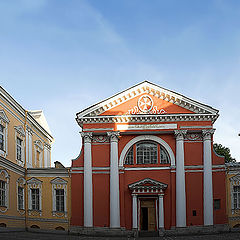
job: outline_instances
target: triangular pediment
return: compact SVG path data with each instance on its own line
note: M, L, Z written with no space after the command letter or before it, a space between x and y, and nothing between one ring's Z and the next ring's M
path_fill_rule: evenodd
M96 117L102 115L109 115L123 114L128 115L141 113L142 114L164 114L168 113L164 108L168 107L172 108L170 112L177 111L173 113L181 113L183 112L199 114L199 113L206 114L217 114L218 110L206 105L186 97L182 95L166 89L154 84L147 81L141 83L128 89L94 105L82 111L77 114L78 119L85 117ZM154 98L151 110L147 109L142 106L141 105L139 109L139 102L136 104L139 99L143 94L147 96L146 100L151 99L149 98ZM124 106L124 102L131 106L126 112L126 109L120 111L119 106ZM174 110L173 111L173 106L178 106L179 108ZM110 111L114 109L118 111ZM163 107L160 107L162 103ZM105 114L108 112L110 114Z
M144 179L131 184L129 184L129 188L130 190L139 189L149 188L162 189L162 190L167 188L168 185L164 183L160 182L156 180L154 180L150 178L146 178Z
M32 179L27 180L27 184L41 184L42 182L42 181L34 177L30 178Z
M4 122L9 123L9 120L5 112L3 111L5 110L0 110L0 119Z
M52 180L51 181L52 184L67 184L67 181L59 177L56 178Z

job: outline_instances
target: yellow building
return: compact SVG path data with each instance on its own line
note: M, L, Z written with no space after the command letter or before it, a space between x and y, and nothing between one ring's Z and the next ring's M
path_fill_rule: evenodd
M0 86L0 226L3 227L52 229L68 230L70 215L70 191L71 185L69 169L64 167L59 164L55 168L51 168L51 145L53 141L49 127L42 111L27 111L19 104Z
M240 226L240 163L230 163L226 164L227 169L226 176L227 196L227 201L228 207L227 205L228 213L229 227L232 228L239 228Z

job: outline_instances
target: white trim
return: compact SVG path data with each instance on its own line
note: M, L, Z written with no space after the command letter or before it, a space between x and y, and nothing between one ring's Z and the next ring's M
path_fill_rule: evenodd
M18 179L16 183L17 197L17 210L22 216L25 212L25 188L26 180L22 177L18 178ZM23 189L23 208L21 209L19 209L18 200L19 200L18 198L19 196L18 191L18 187L24 188Z
M141 135L143 136L138 136L129 141L125 146L122 151L119 160L119 165L121 168L124 164L124 160L125 156L130 148L131 146L140 141L147 140L154 141L158 143L164 147L168 153L170 158L171 164L171 166L175 166L175 157L173 152L171 148L164 140L159 137L151 135Z
M77 119L79 120L84 117L88 115L95 116L99 115L106 111L111 109L123 103L144 93L149 95L147 96L153 95L159 98L177 105L192 111L196 113L205 113L207 112L211 114L217 115L218 110L204 104L195 101L182 95L176 93L146 81L141 83L113 96L82 111L77 114Z
M125 124L118 124L117 126L117 130L138 130L159 129L157 130L162 129L177 129L177 124L173 123L174 124L137 124L133 125Z
M170 167L138 167L134 168L124 168L124 170L128 171L143 170L143 171L148 170L169 170L172 168Z
M0 208L0 212L4 213L5 212L9 209L9 185L10 177L8 173L5 169L0 169L0 176L4 176L0 178L5 182L5 206L6 208L4 209Z
M113 128L88 128L90 129L84 128L86 129L81 130L85 132L86 131L112 131L115 129Z
M214 127L210 126L180 126L180 128L185 129L199 129L197 128L202 129L208 128L212 129Z

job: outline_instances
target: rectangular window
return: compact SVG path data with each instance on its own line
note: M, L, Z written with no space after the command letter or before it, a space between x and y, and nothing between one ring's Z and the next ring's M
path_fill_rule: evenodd
M214 210L219 210L221 207L221 200L219 199L214 199Z
M4 128L0 123L0 150L4 151Z
M32 210L40 210L39 199L39 189L31 189L31 194L32 200L31 198L32 202Z
M18 208L19 210L24 209L23 202L24 196L24 192L23 188L18 186Z
M21 139L17 137L17 144L16 142L17 150L16 148L17 152L17 160L22 161L22 140Z
M240 209L240 186L233 186L233 195L234 209Z
M0 180L0 206L5 206L6 205L5 201L6 195L6 182Z
M55 190L56 192L56 211L64 212L64 189L57 189Z

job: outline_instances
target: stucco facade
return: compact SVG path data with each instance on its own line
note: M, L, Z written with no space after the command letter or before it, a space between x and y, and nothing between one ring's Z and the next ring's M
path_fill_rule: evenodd
M69 228L70 208L70 195L71 185L69 169L65 168L51 168L51 145L53 141L49 127L42 111L27 111L2 88L0 86L0 226L4 227L21 228L27 228L54 229L58 228L67 230ZM54 204L57 200L55 195L56 189L64 189L56 192L63 194L59 198L63 199L64 207L61 206L61 211L57 211Z
M72 161L71 175L72 181L72 210L71 225L75 232L85 228L118 229L132 231L163 231L180 228L189 228L193 226L204 226L223 225L227 223L226 204L225 171L224 158L217 156L213 151L213 138L214 130L213 125L218 116L218 110L146 81L77 113L76 119L82 130L83 145L79 157Z

